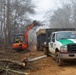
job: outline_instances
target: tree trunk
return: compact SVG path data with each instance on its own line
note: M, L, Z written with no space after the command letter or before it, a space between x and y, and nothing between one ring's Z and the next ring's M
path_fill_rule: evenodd
M6 49L6 28L5 17L5 0L4 1L4 49Z

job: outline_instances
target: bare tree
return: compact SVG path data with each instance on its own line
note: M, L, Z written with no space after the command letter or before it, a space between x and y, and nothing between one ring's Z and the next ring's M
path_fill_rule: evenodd
M55 11L54 11L52 16L48 18L51 20L49 20L50 22L51 27L57 27L60 28L58 27L62 28L75 27L76 22L75 24L76 20L75 21L76 12L76 3L75 5L76 1L75 0L73 1L68 0L70 1L67 3L65 1L61 1L62 7L57 7L59 8ZM75 2L74 3L74 1L75 1ZM51 12L50 11L50 13L51 13Z
M3 21L4 25L4 29L3 27L4 31L4 48L6 48L6 23L5 22L6 18L4 17L6 17L5 12L6 14L5 10L6 12L5 7L6 1L4 0L3 4L4 2L4 9L3 7L4 11L4 16L3 14L4 18L4 23Z
M4 39L4 46L8 47L5 45L9 45L10 44L12 39L11 40L12 36L13 35L20 32L20 29L22 31L26 25L28 23L26 23L28 19L29 21L29 17L30 13L31 15L35 13L34 7L35 9L35 4L33 4L31 0L0 0L0 7L1 5L0 9L1 7L0 11L2 19L0 20L1 26L0 24L1 29L0 30L3 31L3 35L2 35Z

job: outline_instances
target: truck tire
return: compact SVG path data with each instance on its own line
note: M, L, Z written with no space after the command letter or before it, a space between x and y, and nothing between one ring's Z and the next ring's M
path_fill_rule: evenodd
M48 56L49 56L49 52L47 48L45 47L43 47L43 53Z
M42 51L43 51L43 47L41 46L39 50Z
M40 46L36 45L36 50L39 51L39 47Z
M36 50L39 51L43 51L43 47L42 46L40 47L36 46Z
M56 56L55 59L56 57L56 62L58 66L61 66L62 64L62 59L60 57L60 52L56 52Z
M37 45L36 48L37 52L39 50Z

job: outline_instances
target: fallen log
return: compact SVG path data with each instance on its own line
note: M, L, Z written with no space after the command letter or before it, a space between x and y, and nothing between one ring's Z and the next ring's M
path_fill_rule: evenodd
M27 61L25 62L30 62L34 61L47 57L47 55L42 55L44 56L41 56L33 58L28 58L26 61L26 57L21 60L23 62Z
M47 57L47 55L43 55L43 56L36 57L31 59L29 57L27 61L30 62L34 61Z
M18 74L21 74L19 75L23 74L21 75L26 75L30 74L25 72L14 70L8 69L0 67L0 70L11 72Z
M21 66L25 66L26 64L24 62L11 60L12 59L0 59L0 62L5 62L10 63L17 64Z

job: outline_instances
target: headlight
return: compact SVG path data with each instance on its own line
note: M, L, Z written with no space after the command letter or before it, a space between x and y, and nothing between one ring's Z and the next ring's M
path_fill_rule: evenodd
M61 46L60 51L61 52L67 52L67 46Z

